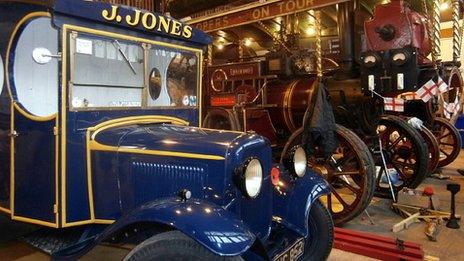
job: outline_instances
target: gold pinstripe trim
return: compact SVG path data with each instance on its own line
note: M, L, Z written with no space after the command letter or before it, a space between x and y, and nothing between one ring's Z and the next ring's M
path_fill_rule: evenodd
M216 160L226 160L223 156L203 154L192 153L178 152L173 151L155 150L147 150L135 148L126 147L122 146L120 147L105 145L97 142L92 139L89 143L90 150L99 151L108 151L122 153L132 153L149 155L166 156L174 157L191 158L197 159Z
M61 144L61 153L60 157L61 163L61 181L60 192L61 222L61 226L64 227L70 226L66 221L66 157L66 130L67 125L66 121L67 89L67 75L68 39L66 25L64 25L62 31L62 63L61 100L61 113L59 119L61 130L60 134Z
M88 128L88 131L94 131L91 137L92 141L98 133L107 129L122 126L133 124L142 123L140 124L147 123L152 123L169 122L175 124L188 126L189 122L175 117L165 116L150 115L148 116L137 116L120 118L104 122L97 125L93 127Z
M6 208L0 207L0 211L7 213L7 214L11 214L11 210Z
M43 117L41 116L36 116L29 113L20 107L17 102L13 102L14 106L14 107L20 114L29 119L34 121L38 121L43 122L50 121L56 118L57 117L57 113L51 114L53 115Z
M12 220L14 220L28 223L40 225L54 228L58 228L58 224L56 223L55 223L29 218L18 216L12 216Z

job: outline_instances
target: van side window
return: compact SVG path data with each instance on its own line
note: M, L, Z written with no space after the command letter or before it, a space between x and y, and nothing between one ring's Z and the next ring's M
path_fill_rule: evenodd
M26 25L18 39L14 52L14 62L13 71L14 79L13 83L15 87L17 101L29 112L35 115L45 117L57 113L59 75L58 71L59 67L59 59L49 57L58 54L58 33L56 29L52 27L51 19L47 17L34 18Z
M153 96L152 92L154 89L150 87L147 102L148 106L190 107L197 107L197 96L198 74L199 67L197 53L153 45L148 52L148 67L152 72L150 75L150 83L154 88L155 86L152 80L157 80L159 85L157 87L157 95ZM152 74L156 71L159 74Z
M141 44L115 39L110 39L82 34L77 35L72 35L72 53L74 61L74 69L71 76L72 82L72 88L71 92L72 96L71 103L74 108L97 107L109 108L110 107L140 107L142 104L142 91L144 84L144 65L143 50Z

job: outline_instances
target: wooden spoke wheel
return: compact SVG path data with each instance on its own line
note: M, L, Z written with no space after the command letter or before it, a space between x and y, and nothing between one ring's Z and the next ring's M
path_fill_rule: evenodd
M429 154L429 156L428 175L432 174L436 169L438 166L440 154L438 141L437 140L434 135L433 132L424 126L422 126L422 127L419 131L422 137L425 141L426 142Z
M205 118L204 118L202 126L206 128L216 129L223 130L231 130L236 131L240 129L240 125L236 117L231 109L216 108L209 110Z
M443 118L435 118L433 122L433 126L432 131L438 143L439 147L439 156L438 167L443 167L448 165L454 161L458 156L461 149L462 143L461 137L458 130L447 120Z
M426 176L429 165L429 154L425 140L422 138L420 133L400 117L391 115L385 115L380 118L377 126L377 130L382 147L381 148L385 157L387 168L389 173L396 172L398 179L393 181L394 189L396 192L404 187L415 188L423 181ZM376 160L376 166L379 166L376 180L377 192L381 195L389 195L390 190L381 157L377 155Z
M321 199L330 212L336 225L341 225L353 219L365 210L369 204L373 196L374 188L374 161L368 148L364 142L350 130L337 124L336 132L339 145L332 155L326 160L321 153L317 152L308 159L310 165L313 170L321 175L329 182L332 192L329 196L325 196ZM292 136L286 145L282 154L282 159L291 148L301 143L301 139L302 129L298 129Z
M443 99L440 99L441 104L443 107L445 102L449 104L450 103L462 102L463 88L463 78L459 68L454 66L447 69L443 78L447 83L450 89L442 94ZM456 111L450 112L450 120L451 124L455 124L458 117L462 111L462 107Z

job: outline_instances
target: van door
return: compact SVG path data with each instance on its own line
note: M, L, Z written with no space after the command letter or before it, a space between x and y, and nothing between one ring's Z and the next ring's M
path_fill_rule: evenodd
M57 178L57 135L56 137L59 70L59 60L52 57L58 53L58 32L52 25L50 17L43 13L39 13L23 23L11 42L15 43L10 48L8 69L12 79L10 83L13 100L11 111L11 125L12 183L11 214L13 219L46 226L57 227Z

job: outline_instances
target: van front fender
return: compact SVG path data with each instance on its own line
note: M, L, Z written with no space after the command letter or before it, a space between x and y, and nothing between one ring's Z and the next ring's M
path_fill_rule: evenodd
M232 213L217 205L202 200L194 199L183 201L178 198L168 198L161 200L147 203L135 209L108 227L101 233L97 236L82 243L53 255L54 258L63 259L76 258L85 254L102 241L106 239L130 225L143 222L168 226L185 234L205 247L214 253L221 256L236 256L241 254L248 250L253 244L256 238L246 225Z
M308 225L309 215L312 204L322 196L330 194L330 188L328 182L323 178L312 170L307 170L305 175L301 178L296 179L285 193L281 193L274 189L275 194L274 199L274 211L273 215L281 222L288 227L305 237L308 235Z

